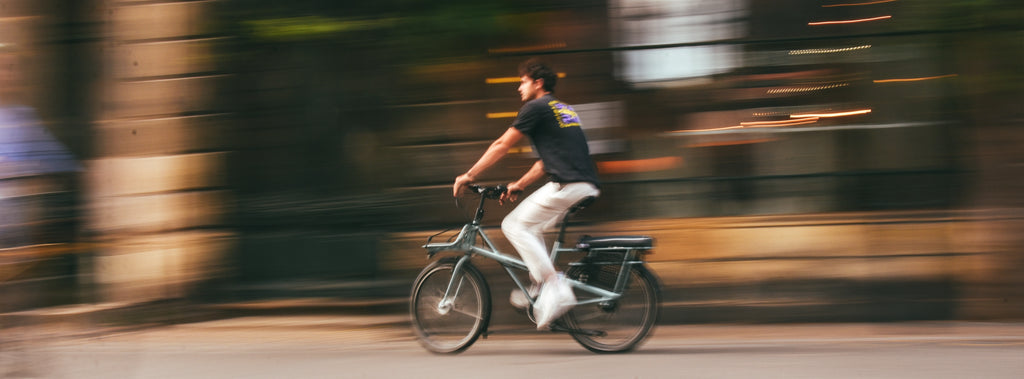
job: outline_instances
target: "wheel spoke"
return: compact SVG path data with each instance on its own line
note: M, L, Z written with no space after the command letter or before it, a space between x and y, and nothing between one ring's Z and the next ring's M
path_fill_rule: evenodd
M479 272L470 266L466 267L456 280L452 282L452 275L455 264L451 261L441 261L430 266L421 273L414 287L412 311L412 327L419 342L430 351L437 353L458 353L472 345L482 332L489 318L489 291Z
M483 318L481 315L472 313L472 312L465 311L458 307L454 307L450 310L452 311L461 314L465 315L478 320L482 320Z
M605 308L600 304L589 304L570 311L565 319L571 328L581 330L600 330L606 332L602 335L573 334L572 337L589 350L596 352L621 352L630 350L645 338L655 321L653 316L657 309L657 296L651 280L643 270L631 267L627 284L619 300ZM607 265L599 267L586 267L570 270L569 277L578 277L585 274L589 277L590 286L596 283L604 283L603 288L611 288L611 283L606 279L618 277L619 267Z

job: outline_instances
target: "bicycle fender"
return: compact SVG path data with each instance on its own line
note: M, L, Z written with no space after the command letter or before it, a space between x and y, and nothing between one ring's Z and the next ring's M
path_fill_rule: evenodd
M640 264L634 266L634 267L648 275L652 281L656 291L660 294L663 289L661 279L655 274L653 270L650 269L646 263Z

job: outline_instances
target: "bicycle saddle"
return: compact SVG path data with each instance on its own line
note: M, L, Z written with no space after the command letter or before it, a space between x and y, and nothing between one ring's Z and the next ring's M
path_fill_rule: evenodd
M601 236L597 237L583 236L578 242L576 246L579 249L607 248L653 249L653 238L649 236Z

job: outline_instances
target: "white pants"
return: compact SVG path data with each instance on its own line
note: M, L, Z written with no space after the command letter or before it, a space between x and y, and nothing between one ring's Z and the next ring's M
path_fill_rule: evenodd
M589 196L598 196L600 192L592 183L580 182L564 184L549 182L521 202L502 222L502 230L508 240L520 254L529 271L532 280L536 283L541 283L556 274L543 235L545 231L553 230L571 206Z

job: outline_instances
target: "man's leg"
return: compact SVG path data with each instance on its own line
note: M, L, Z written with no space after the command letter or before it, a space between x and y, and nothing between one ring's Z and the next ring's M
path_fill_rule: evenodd
M513 245L524 261L529 271L532 280L536 283L541 283L547 278L555 275L554 267L550 260L543 236L543 227L551 218L557 216L559 209L551 205L550 199L558 190L558 183L548 183L523 200L515 209L506 216L502 223L502 230L509 242Z
M550 259L549 252L543 237L544 232L554 227L569 208L585 198L591 196L596 196L600 193L591 183L573 183L564 185L556 183L548 183L529 196L503 220L502 229L506 237L519 253L526 264L534 281L539 283L555 275L555 269Z
M540 294L535 310L539 328L546 328L550 322L572 307L575 301L571 288L564 282L559 281L543 237L545 229L554 226L570 207L588 196L597 196L599 192L594 186L588 183L575 183L564 185L548 183L526 199L503 220L502 228L507 238L519 252L527 266L533 281L541 285Z

